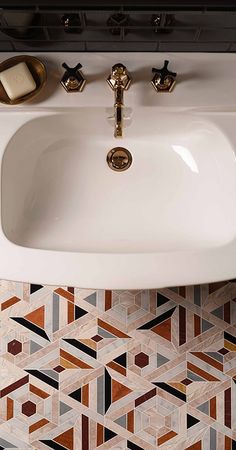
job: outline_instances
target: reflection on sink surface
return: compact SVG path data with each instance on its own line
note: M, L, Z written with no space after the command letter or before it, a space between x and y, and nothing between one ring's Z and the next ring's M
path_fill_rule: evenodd
M39 117L24 124L13 136L6 148L2 164L2 227L7 238L19 246L41 249L76 252L111 253L144 253L197 250L222 246L234 239L236 227L236 210L231 206L236 197L235 156L230 143L221 130L206 118L189 113L162 113L158 115L150 108L138 109L133 113L134 119L121 144L131 152L133 159L131 167L125 172L114 172L107 165L106 158L108 151L120 143L112 135L113 129L108 120L105 108L84 108L73 113L62 113Z

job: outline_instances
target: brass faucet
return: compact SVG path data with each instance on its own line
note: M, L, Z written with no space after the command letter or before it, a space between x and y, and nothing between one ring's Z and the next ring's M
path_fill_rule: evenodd
M123 64L119 63L112 66L112 71L107 80L110 87L111 87L115 94L114 113L115 111L115 127L114 136L117 138L122 137L123 133L123 109L124 105L123 100L123 92L128 89L131 83L131 78L126 68Z

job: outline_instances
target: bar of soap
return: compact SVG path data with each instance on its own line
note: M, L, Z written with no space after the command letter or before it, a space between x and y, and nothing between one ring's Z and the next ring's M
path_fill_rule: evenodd
M23 96L35 90L36 88L36 84L30 71L27 66L25 62L21 62L10 68L0 72L0 80L8 96L12 101Z

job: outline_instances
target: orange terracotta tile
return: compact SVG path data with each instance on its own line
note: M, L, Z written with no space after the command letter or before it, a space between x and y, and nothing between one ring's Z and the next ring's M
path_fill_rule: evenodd
M170 431L164 435L158 438L157 441L158 446L160 446L164 443L168 441L177 435L177 433L172 430Z

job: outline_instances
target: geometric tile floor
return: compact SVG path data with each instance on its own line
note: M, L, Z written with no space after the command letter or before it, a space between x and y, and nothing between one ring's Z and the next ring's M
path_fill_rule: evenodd
M0 285L0 449L9 449L102 450L155 450L236 450L236 285L234 281L207 285L136 291L119 291L87 290L69 287L44 286L2 281Z

